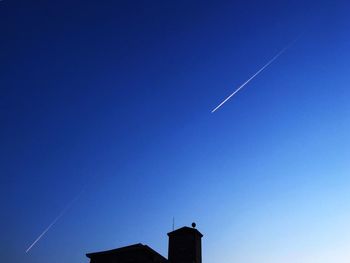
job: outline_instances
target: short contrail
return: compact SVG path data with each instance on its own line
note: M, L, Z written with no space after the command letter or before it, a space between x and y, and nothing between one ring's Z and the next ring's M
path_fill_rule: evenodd
M68 210L73 204L80 196L82 193L84 189L74 198L74 199L69 202L66 206L60 213L49 225L34 241L27 249L25 252L28 253L35 244L49 231L51 227L55 225L55 224Z
M216 107L210 112L213 113L217 110L233 96L238 92L253 79L267 67L273 62L290 47L301 37L299 36L285 47L281 50L271 59L260 69L246 81L241 85L231 94Z

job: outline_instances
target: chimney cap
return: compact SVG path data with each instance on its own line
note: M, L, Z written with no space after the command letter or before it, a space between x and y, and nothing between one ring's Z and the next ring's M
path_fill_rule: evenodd
M174 235L181 234L187 234L192 233L193 235L193 233L201 237L203 237L203 236L198 230L194 228L188 227L185 226L185 227L180 228L166 234L169 236L169 237Z

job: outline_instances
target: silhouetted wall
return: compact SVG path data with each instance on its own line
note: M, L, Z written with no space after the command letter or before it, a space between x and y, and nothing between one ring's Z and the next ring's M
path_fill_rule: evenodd
M203 235L195 228L184 227L179 229L172 232L168 233L169 238L168 257L168 261L171 263L202 263L201 250L201 239Z
M85 254L90 259L90 263L202 263L201 248L201 238L204 236L195 228L195 224L193 223L193 228L184 227L168 233L169 239L168 259L167 259L151 248L146 245L141 244L141 243L115 249Z
M165 258L149 247L145 245L141 244L136 244L129 246L120 248L112 250L99 252L95 253L90 253L86 255L90 258L90 263L166 263L167 261Z

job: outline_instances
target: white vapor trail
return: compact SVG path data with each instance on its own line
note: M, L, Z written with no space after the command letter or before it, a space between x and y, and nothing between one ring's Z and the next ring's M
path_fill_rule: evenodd
M74 198L74 199L69 202L66 206L59 214L49 225L34 241L26 250L25 252L28 253L37 242L49 231L51 227L55 225L58 220L64 215L73 204L80 196L82 193L84 189Z
M282 49L271 59L261 68L247 80L242 84L232 93L225 99L216 107L210 112L213 113L217 110L233 96L238 92L253 79L259 74L267 67L273 62L289 48L298 40L300 36L299 36Z

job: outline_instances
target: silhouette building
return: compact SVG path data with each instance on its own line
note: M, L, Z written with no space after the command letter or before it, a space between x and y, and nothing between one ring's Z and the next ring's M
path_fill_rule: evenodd
M105 251L91 253L85 254L90 259L90 263L202 263L201 248L201 239L203 236L195 227L195 223L193 223L192 228L188 227L183 227L168 233L169 238L168 249L168 259L167 259L148 246L140 243L128 246Z

